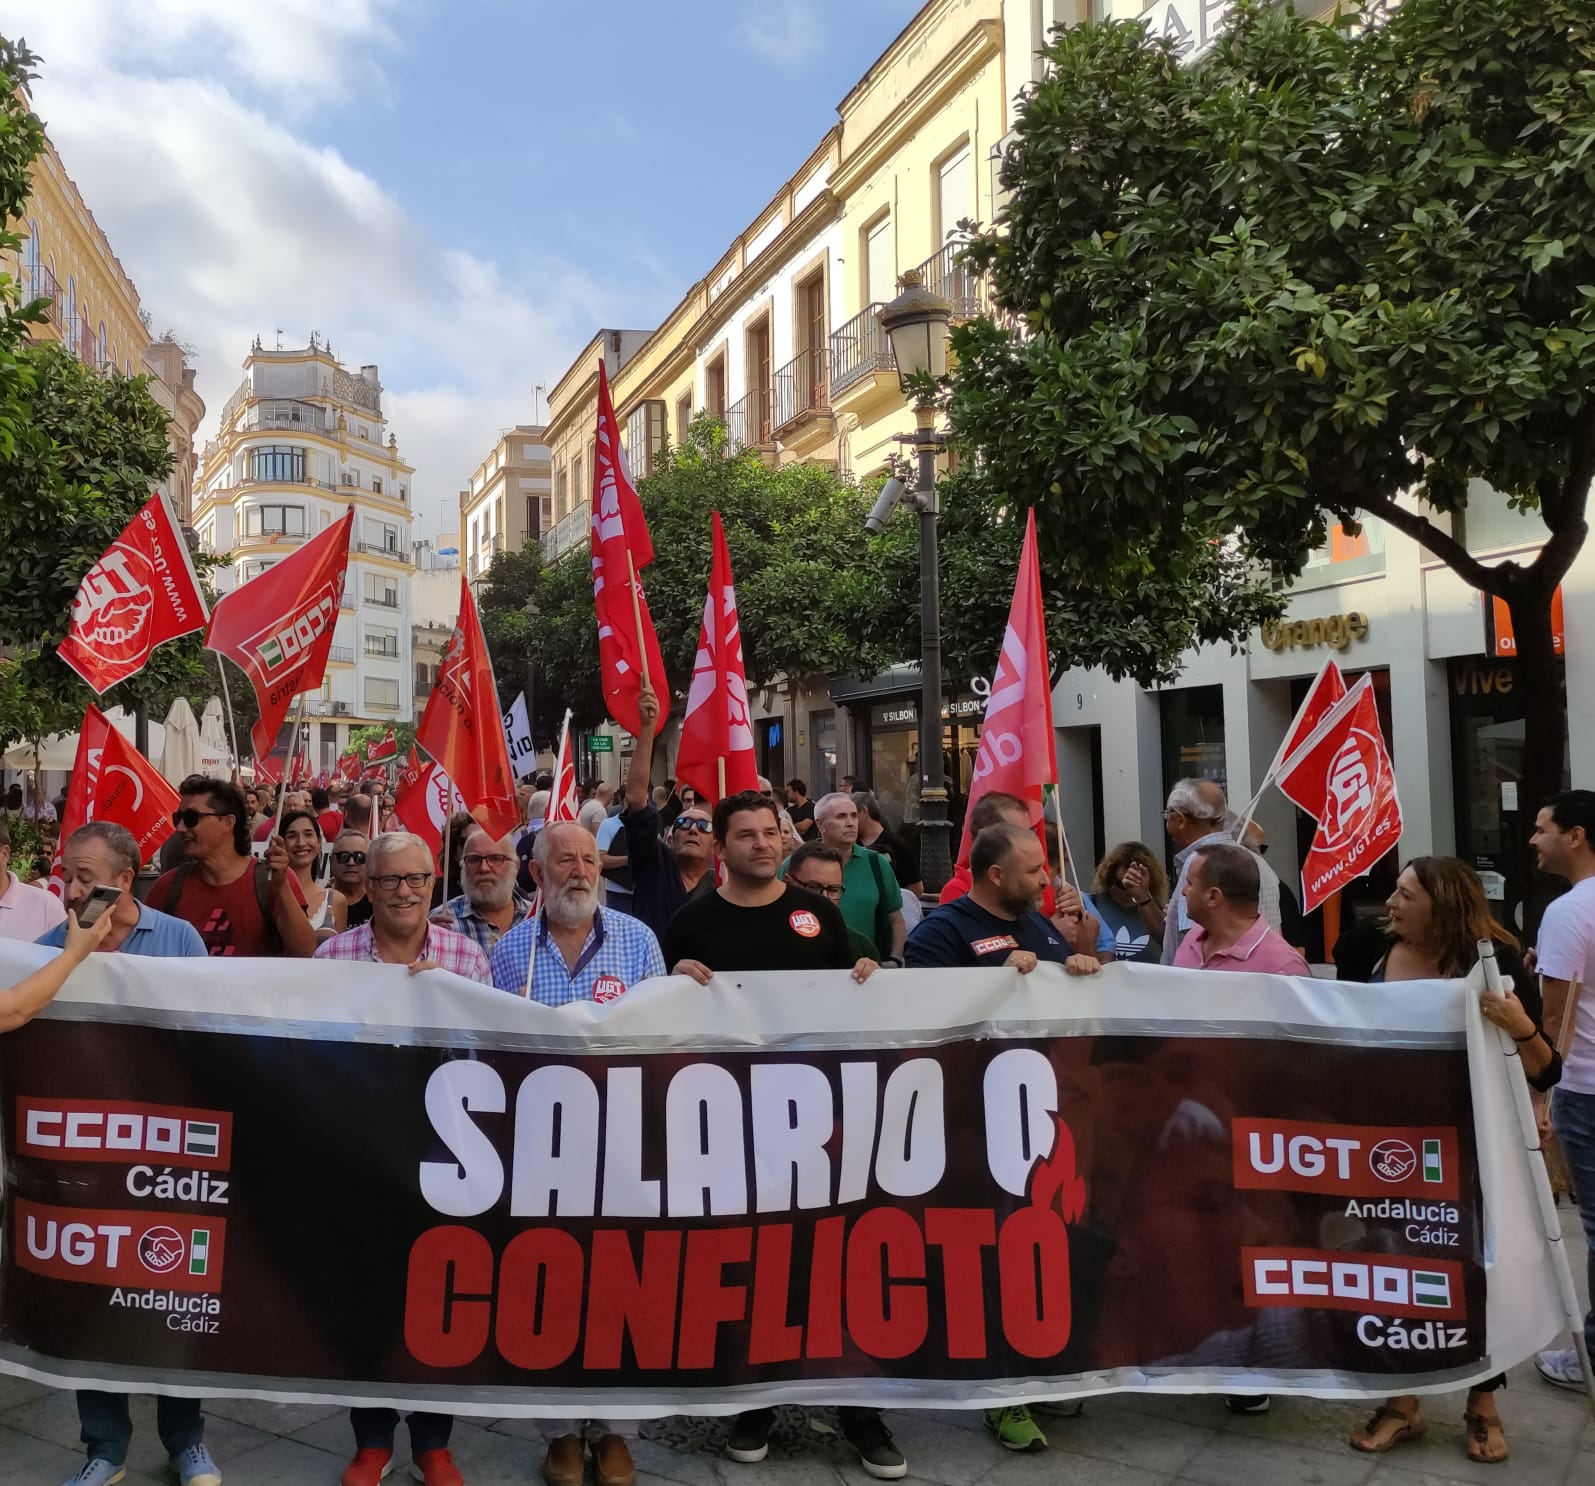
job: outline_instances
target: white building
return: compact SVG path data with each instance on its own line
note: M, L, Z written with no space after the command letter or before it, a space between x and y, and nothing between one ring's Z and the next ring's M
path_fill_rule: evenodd
M215 578L224 593L258 576L355 506L356 520L344 600L339 612L327 676L320 695L308 701L314 767L331 768L354 728L408 720L414 713L411 635L413 469L399 455L395 436L387 432L376 365L350 374L315 337L307 348L272 351L256 343L244 362L244 379L222 410L219 432L204 448L196 484L193 521L205 550L231 559Z

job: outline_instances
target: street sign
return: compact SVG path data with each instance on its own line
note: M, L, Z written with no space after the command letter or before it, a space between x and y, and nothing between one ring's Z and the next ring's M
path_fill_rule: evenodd
M614 752L612 736L605 734L593 734L589 740L589 750L594 753L610 753Z

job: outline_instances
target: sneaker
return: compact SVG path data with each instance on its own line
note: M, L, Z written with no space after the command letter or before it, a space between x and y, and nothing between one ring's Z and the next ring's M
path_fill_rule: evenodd
M413 1478L427 1486L464 1486L464 1479L447 1448L438 1448L420 1452L415 1455L410 1468Z
M222 1486L222 1477L214 1461L203 1444L195 1444L172 1459L171 1463L178 1476L181 1486Z
M892 1442L892 1435L882 1421L878 1412L871 1411L844 1418L843 1434L858 1451L865 1471L876 1479L895 1480L906 1476L908 1468L904 1457Z
M66 1486L114 1486L125 1479L125 1471L123 1467L102 1459L93 1459L86 1462L79 1472L72 1477Z
M1022 1406L1012 1406L986 1411L984 1415L985 1425L1005 1448L1017 1452L1044 1450L1048 1443L1045 1435L1033 1420L1029 1408Z
M1271 1405L1271 1396L1265 1395L1229 1395L1224 1398L1226 1408L1232 1413L1239 1415L1260 1415L1269 1412Z
M1535 1358L1535 1366L1542 1377L1555 1386L1576 1391L1583 1391L1585 1387L1581 1365L1575 1347L1541 1351Z
M393 1468L392 1449L364 1447L357 1450L356 1454L341 1476L341 1486L376 1486L389 1475Z
M760 1462L767 1458L769 1434L774 1420L773 1410L759 1409L738 1415L732 1422L725 1448L726 1456L736 1462L748 1464Z

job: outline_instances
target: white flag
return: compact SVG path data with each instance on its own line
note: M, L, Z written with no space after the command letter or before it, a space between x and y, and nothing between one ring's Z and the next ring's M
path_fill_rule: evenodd
M517 779L528 777L536 772L536 750L531 736L525 695L523 691L502 718L510 762Z

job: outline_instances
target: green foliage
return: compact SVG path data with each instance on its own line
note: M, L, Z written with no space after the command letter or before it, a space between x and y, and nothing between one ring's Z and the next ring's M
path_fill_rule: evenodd
M30 167L44 149L44 128L28 102L36 59L25 45L0 37L0 252L17 253L22 239L12 225L21 214L31 190ZM0 273L0 457L10 457L27 431L23 407L30 383L29 370L18 356L29 323L42 319L42 302L20 305L18 283L6 273Z
M1508 598L1526 661L1549 656L1548 598L1584 541L1586 497L1595 459L1595 237L1587 225L1595 175L1595 17L1585 0L1407 0L1367 28L1329 28L1252 0L1241 0L1229 29L1199 66L1187 67L1136 23L1090 24L1054 34L1050 74L1027 98L1002 178L1011 193L1001 221L972 242L967 261L992 279L999 317L959 328L949 416L993 489L1038 509L1046 569L1079 597L1085 656L1146 681L1170 676L1185 646L1205 638L1242 638L1269 606L1269 585L1296 575L1331 523L1374 514L1420 542L1475 586ZM1534 561L1484 567L1452 535L1448 514L1465 510L1470 480L1483 480L1544 519L1553 535ZM1561 754L1552 719L1531 720L1531 748ZM1123 620L1124 646L1094 633L1106 616Z
M368 748L381 742L386 736L388 730L387 725L371 725L352 730L349 735L348 748ZM407 757L409 750L414 746L416 728L414 722L396 722L393 726L397 748L396 759L401 765Z

